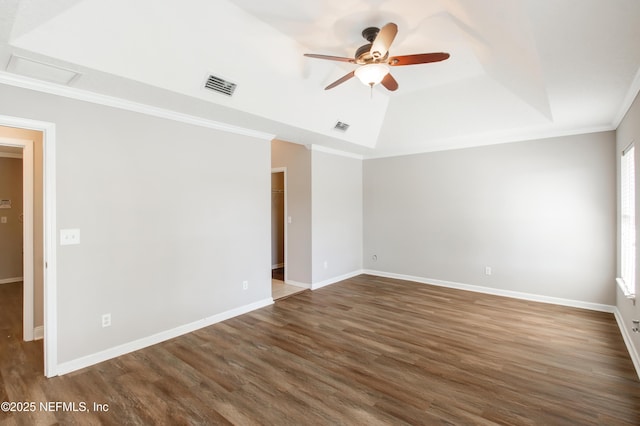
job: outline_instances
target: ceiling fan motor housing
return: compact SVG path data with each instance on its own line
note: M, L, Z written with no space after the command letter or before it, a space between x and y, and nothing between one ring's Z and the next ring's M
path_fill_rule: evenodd
M376 27L367 27L362 32L362 37L366 39L369 43L362 46L357 49L355 55L356 64L365 64L386 62L388 58L388 52L386 52L384 56L380 56L380 52L372 52L373 43L380 32L380 28Z
M372 44L370 43L362 46L357 49L355 55L355 62L358 64L383 63L387 61L388 57L388 51L385 56L376 58L371 53Z

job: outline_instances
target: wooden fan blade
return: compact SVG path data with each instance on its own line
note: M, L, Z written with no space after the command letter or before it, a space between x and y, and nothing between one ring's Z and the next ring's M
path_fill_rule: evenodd
M372 44L370 51L371 56L375 59L383 58L387 53L397 33L398 29L396 24L392 23L388 23L380 29L380 30Z
M341 57L325 55L313 54L304 54L304 56L313 58L329 60L344 62L355 63L355 60L352 58Z
M355 76L355 70L354 70L327 86L324 90L328 90L333 88L341 84Z
M409 55L397 56L389 58L388 65L393 66L399 66L421 64L426 63L437 62L445 60L451 56L447 53L441 52L431 53Z
M386 89L390 91L394 91L398 89L398 84L394 77L389 73L382 79L381 83Z

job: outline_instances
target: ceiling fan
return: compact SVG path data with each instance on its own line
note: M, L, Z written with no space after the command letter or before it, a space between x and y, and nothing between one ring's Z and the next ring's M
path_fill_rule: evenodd
M389 66L404 66L443 61L451 56L447 53L442 52L395 56L389 57L389 48L397 33L397 25L393 23L388 23L381 28L369 27L364 29L361 34L369 43L362 46L357 49L353 58L314 54L304 54L304 56L321 59L353 63L361 66L327 86L325 90L331 89L356 76L366 85L372 87L381 83L388 91L394 91L398 89L398 83L389 72Z

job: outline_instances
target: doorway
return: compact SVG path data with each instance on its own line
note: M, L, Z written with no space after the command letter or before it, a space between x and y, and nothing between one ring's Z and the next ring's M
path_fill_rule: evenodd
M24 331L29 328L24 326L23 309L24 293L31 284L23 282L30 279L28 275L25 279L24 270L29 268L28 261L28 253L25 257L23 220L24 214L24 206L23 199L28 189L23 190L23 148L19 146L0 145L0 254L0 320L0 329L3 338L0 347L2 357L12 365L20 361L13 357L13 348L29 338Z
M22 164L23 202L21 207L23 231L23 260L22 319L23 327L22 340L26 342L43 339L44 365L44 373L48 378L57 375L57 328L56 319L55 241L55 124L0 115L0 147L10 147L9 151L19 149L22 155Z
M1 128L0 133L0 151L2 155L4 185L2 185L2 191L0 203L0 225L5 236L2 241L8 246L2 248L9 254L7 262L3 262L3 282L22 282L22 298L23 302L22 327L22 340L29 341L43 337L43 327L35 328L36 318L34 292L34 284L36 272L34 257L34 141L26 138L32 133L24 132L25 139L3 137L3 135L19 136L23 135L19 129Z
M285 281L285 203L285 171L272 171L271 178L271 247L272 279L281 281Z
M304 290L300 287L287 284L287 195L286 168L276 168L272 169L271 180L271 252L272 274L272 299L278 300Z

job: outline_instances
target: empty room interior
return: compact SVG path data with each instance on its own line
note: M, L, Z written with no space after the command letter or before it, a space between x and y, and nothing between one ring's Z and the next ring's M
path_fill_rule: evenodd
M0 423L25 424L640 424L640 306L636 302L636 208L639 204L635 144L640 142L640 3L636 0L497 0L320 0L315 2L230 0L151 1L97 0L7 0L0 7Z

